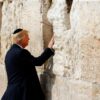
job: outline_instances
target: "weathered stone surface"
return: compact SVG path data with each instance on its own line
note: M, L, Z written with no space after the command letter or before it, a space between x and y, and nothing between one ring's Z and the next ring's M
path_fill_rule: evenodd
M48 97L50 97L46 100L87 100L85 99L90 100L92 100L93 96L99 94L99 93L98 89L99 89L98 85L92 84L91 82L87 82L79 80L72 80L65 77L60 76L52 77L48 76L47 80L48 84L46 85L48 89L49 86L48 92L47 90L46 92ZM96 86L97 88L95 88Z
M2 2L0 2L0 28L1 30L1 26L2 16Z
M100 11L98 11L100 2L98 1L81 1L81 0L78 2L77 0L74 4L73 2L73 7L71 15L71 20L73 24L72 25L72 30L74 30L76 35L75 34L75 38L77 42L77 49L75 50L78 50L77 57L78 55L78 61L76 60L77 61L77 65L75 66L80 66L81 72L81 79L85 80L86 81L96 82L100 83L99 77L100 77L99 71L100 71L99 67L100 63L99 64L100 59L98 58L100 58L99 53L100 49L99 48L100 43L99 40L100 37L99 32L99 27L100 29L99 25L100 21L99 20ZM75 21L74 17L76 16L76 13L78 16ZM73 8L76 7L76 9ZM77 7L76 5L77 3ZM87 9L89 10L86 10Z
M72 6L71 13L67 13L66 7L67 9L67 6L65 2L67 0L61 0L63 1L57 0L53 0L53 4L52 4L50 9L48 12L48 18L51 23L52 23L54 30L53 30L55 34L55 43L54 47L56 51L54 58L53 72L55 75L55 81L53 85L52 92L50 93L54 93L51 100L86 100L84 99L91 100L98 100L100 99L99 92L96 87L96 86L99 88L97 84L100 84L100 73L99 75L100 70L99 65L100 67L100 54L99 56L100 50L100 39L99 41L100 36L99 32L100 26L100 11L98 11L100 2L100 1L93 0L93 1L88 0L82 1L84 0L74 0ZM94 95L94 91L98 91L98 93ZM66 95L63 95L63 91L64 91ZM69 14L70 14L70 19L68 19ZM63 84L65 81L66 86ZM70 21L70 24L66 23ZM62 82L62 79L64 79L64 82ZM67 26L70 25L70 28ZM59 77L59 81L58 79L57 77ZM70 80L71 78L71 82L70 84ZM62 88L64 89L59 89Z
M2 96L6 88L7 84L7 79L5 70L4 65L1 65L0 63L0 100L1 100L1 96Z
M65 42L65 39L63 39L67 36L65 34L68 29L70 29L70 25L69 14L67 12L67 5L65 0L59 1L61 0L53 0L52 3L51 8L48 12L48 18L51 23L53 26L55 38L55 44L54 48L56 49L54 60L54 67L53 69L56 74L63 75L64 69L66 58L64 47L65 45L64 46Z
M1 30L2 18L2 7L3 3L4 2L0 1L0 30ZM1 33L0 35L0 57L1 55Z
M49 40L50 42L51 37L53 34L53 28L51 24L49 22L47 18L47 14L48 10L49 9L51 4L50 0L41 0L42 6L41 12L42 14L42 23L43 37L44 43L44 47L47 47Z

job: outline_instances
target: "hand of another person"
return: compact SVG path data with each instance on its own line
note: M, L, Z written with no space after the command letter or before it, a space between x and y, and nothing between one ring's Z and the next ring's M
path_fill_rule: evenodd
M52 48L54 44L54 35L53 35L48 45L48 48Z

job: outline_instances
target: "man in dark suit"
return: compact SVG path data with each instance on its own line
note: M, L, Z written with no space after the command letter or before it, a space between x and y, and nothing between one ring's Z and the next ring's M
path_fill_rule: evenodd
M50 57L54 55L54 50L52 49L53 43L54 42L53 37L51 40L48 46L44 51L39 57L36 57L32 56L28 50L24 49L28 44L29 39L28 32L27 30L19 29L18 29L14 31L13 36L13 44L9 50L8 51L5 58L5 63L7 75L8 81L7 88L1 100L45 100L45 97L43 92L41 88L37 73L35 67L36 66L40 66Z

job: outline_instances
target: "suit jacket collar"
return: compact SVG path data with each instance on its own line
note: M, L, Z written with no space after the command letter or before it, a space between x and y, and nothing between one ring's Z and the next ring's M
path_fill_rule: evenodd
M24 49L24 48L17 44L13 44L12 47L21 48L19 49Z

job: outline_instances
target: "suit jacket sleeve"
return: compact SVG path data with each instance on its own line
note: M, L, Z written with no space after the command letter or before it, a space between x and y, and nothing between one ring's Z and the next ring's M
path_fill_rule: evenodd
M54 50L49 48L46 48L42 54L40 56L36 57L33 56L26 50L24 48L21 54L22 62L23 62L29 65L32 64L35 66L40 66L47 60L52 56L54 55Z

